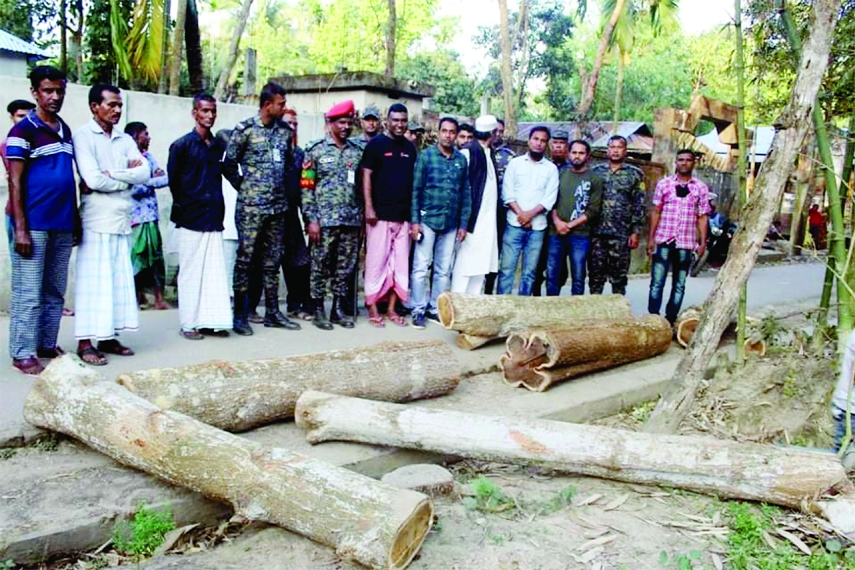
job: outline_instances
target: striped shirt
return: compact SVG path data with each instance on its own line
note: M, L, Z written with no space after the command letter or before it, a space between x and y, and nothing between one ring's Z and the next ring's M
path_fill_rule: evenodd
M73 231L76 200L76 187L74 175L74 155L71 129L59 118L59 131L54 130L40 119L35 110L11 129L6 141L6 156L9 161L24 161L26 166L22 181L24 207L29 230L46 231L50 230Z

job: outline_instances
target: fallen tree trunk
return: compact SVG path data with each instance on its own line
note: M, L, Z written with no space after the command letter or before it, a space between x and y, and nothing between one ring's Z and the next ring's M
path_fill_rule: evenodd
M416 449L487 461L537 465L560 471L628 482L669 486L725 497L765 502L820 513L829 501L842 501L855 510L855 487L847 478L840 461L834 454L752 443L742 443L692 436L656 435L603 427L546 420L525 420L383 403L309 391L303 394L298 401L295 419L298 426L307 430L307 440L312 443L340 440ZM826 493L837 493L834 499L822 498Z
M186 367L153 369L125 373L119 376L117 383L160 407L189 415L210 425L230 431L240 431L293 417L296 400L304 390L313 389L383 401L403 402L445 395L455 389L460 380L460 369L451 347L442 340L399 343L388 343L362 348L255 361L214 361Z
M526 331L510 335L506 343L507 352L500 360L504 381L514 387L523 386L531 391L542 392L555 383L593 371L612 367L653 357L666 351L671 345L672 331L669 322L659 315L648 315L644 317L580 327Z
M272 523L334 548L338 557L359 562L371 568L394 569L405 568L419 549L432 523L433 505L424 494L399 489L339 467L278 448L269 448L223 431L173 411L165 411L111 382L106 382L74 356L66 355L54 361L37 381L26 402L24 411L26 420L34 425L67 434L122 463L233 506L237 513L249 519Z
M529 297L510 295L482 295L476 296L445 292L438 297L438 311L441 322L445 328L455 330L467 335L489 339L507 336L512 333L530 328L552 328L567 327L568 323L579 324L584 322L618 320L632 316L630 302L622 295L602 295L539 297Z

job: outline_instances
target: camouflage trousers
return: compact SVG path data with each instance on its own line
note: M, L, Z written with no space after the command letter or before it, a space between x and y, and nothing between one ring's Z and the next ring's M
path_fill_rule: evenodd
M266 304L268 309L278 310L279 268L282 252L283 235L285 227L285 216L281 213L264 213L251 209L239 209L236 214L236 225L239 238L239 245L235 263L233 288L236 301L240 299L245 302L248 296L250 275L253 257L256 252L261 265ZM236 314L245 309L236 302L235 307Z
M334 296L345 298L349 293L348 282L352 277L358 258L358 249L359 227L337 226L333 227L322 228L319 243L310 245L311 263L311 295L313 299L323 299L326 295L327 283L331 281L331 291Z
M607 280L611 283L612 293L626 295L627 277L630 264L630 257L631 251L628 245L627 238L623 237L603 236L592 236L587 261L590 294L602 294Z

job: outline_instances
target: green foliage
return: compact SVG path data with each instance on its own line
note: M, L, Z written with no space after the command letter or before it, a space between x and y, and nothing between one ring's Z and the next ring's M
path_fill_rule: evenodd
M53 452L57 450L62 437L55 432L49 432L44 436L37 439L29 444L29 447L46 452Z
M10 559L5 559L7 560L0 561L0 570L11 570L16 567L15 566L14 560Z
M90 84L101 82L110 83L118 83L124 87L128 86L126 81L119 81L118 66L112 35L111 18L123 19L124 22L129 22L134 0L93 0L86 17L85 43L84 50L89 56L84 65L84 82ZM117 15L112 15L113 11L111 7L112 3L116 4Z
M576 487L572 485L570 485L558 491L555 497L552 498L542 506L541 511L544 514L550 514L560 510L571 504L572 501L578 491Z
M28 0L0 0L0 29L8 32L26 41L33 41L33 4Z
M176 528L175 522L170 510L156 511L149 509L144 502L141 502L131 522L119 521L114 528L113 541L114 548L121 553L138 557L151 556L162 542L166 533Z
M11 458L15 455L16 451L14 448L4 448L0 449L0 460L6 460Z
M441 113L471 116L477 116L479 109L475 87L475 81L467 75L466 71L455 52L445 49L440 49L436 51L420 53L414 57L405 59L396 66L396 78L404 80L411 80L436 87L436 93L431 102L431 108Z
M477 510L488 513L497 513L506 511L515 508L515 506L512 499L508 498L494 482L481 475L469 483L475 495L474 497L465 497L463 503L466 508L472 510Z
M808 558L787 541L781 540L776 548L772 548L764 538L764 533L768 534L773 530L774 518L781 515L781 509L764 505L757 507L751 504L742 502L729 502L728 509L730 532L728 538L728 567L734 570L747 570L758 568L765 570L791 570L801 568L812 570L855 570L855 551L851 547L846 551L840 542L833 539L819 545Z

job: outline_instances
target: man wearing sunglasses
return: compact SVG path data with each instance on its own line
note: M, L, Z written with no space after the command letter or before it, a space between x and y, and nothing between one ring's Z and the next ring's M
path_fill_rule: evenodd
M667 273L672 271L672 288L665 315L672 326L676 320L682 303L686 280L694 253L701 257L706 247L708 216L710 212L708 186L693 176L695 156L691 149L681 149L676 156L676 173L659 181L653 195L648 244L648 254L652 256L651 284L649 293L648 312L659 315Z

